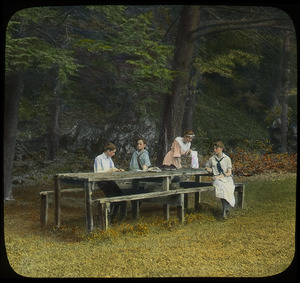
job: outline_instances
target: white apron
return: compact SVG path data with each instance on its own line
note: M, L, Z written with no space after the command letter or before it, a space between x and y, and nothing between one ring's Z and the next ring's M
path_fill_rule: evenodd
M235 192L235 186L233 182L233 179L230 175L229 177L225 177L213 181L213 185L215 188L215 196L218 198L222 198L226 200L233 208L235 204L234 190Z

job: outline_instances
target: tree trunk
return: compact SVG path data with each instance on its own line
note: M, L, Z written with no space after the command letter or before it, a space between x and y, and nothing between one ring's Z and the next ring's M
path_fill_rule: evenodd
M285 31L284 37L283 48L283 52L282 59L283 57L282 72L282 86L279 101L281 105L281 151L282 153L287 152L287 142L288 120L288 96L289 86L290 64L290 33L289 31Z
M198 71L194 68L192 68L190 75L189 89L188 94L186 98L185 105L185 109L182 127L182 129L193 129L194 113L196 102L196 95L199 84L200 78L200 72Z
M23 72L17 72L7 76L5 82L5 97L4 120L4 167L3 165L4 171L4 200L12 200L12 181L13 163L15 152L15 148L17 132L18 121L19 103L20 98L23 91Z
M161 165L164 157L175 137L182 134L182 125L185 106L185 100L187 95L190 71L191 68L194 44L189 35L191 31L198 27L198 23L200 18L199 6L191 6L185 5L182 9L179 25L176 38L176 47L174 52L173 65L173 70L179 73L172 83L171 94L165 94L164 98L162 118L159 141L159 146L157 156L157 165Z
M61 92L61 84L58 78L57 81L56 85L54 89L53 98L52 102L50 106L50 121L48 135L48 159L52 160L55 158L56 152L59 147L59 123L61 103L61 98L60 100Z

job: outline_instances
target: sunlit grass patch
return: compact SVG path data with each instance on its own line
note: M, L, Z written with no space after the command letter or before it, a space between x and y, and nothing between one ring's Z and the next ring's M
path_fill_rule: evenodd
M176 215L176 208L170 210L170 220L163 220L162 209L158 206L141 206L141 220L132 221L129 216L122 224L113 223L106 232L96 229L90 234L86 232L82 208L75 208L67 210L60 229L50 225L43 228L39 226L39 208L35 200L30 204L30 193L24 204L20 199L18 204L5 205L5 244L10 265L15 271L23 276L36 277L135 277L260 277L274 275L283 271L288 267L293 259L295 248L296 175L286 176L279 174L263 178L259 176L249 180L246 185L245 204L244 209L232 210L227 221L220 221L217 216L221 210L221 203L210 191L201 196L202 204L200 212L188 211L185 215L185 224L180 224ZM23 193L22 200L27 197Z

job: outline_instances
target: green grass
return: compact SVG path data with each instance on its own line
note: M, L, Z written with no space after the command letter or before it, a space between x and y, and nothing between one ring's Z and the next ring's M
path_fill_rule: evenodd
M10 204L5 206L5 242L9 261L13 269L22 276L35 277L258 277L275 275L285 270L293 259L295 246L296 174L285 178L283 174L272 175L271 179L249 181L246 186L245 208L241 210L233 210L228 220L222 222L218 217L221 208L220 203L210 192L203 195L203 210L199 213L186 214L186 223L181 225L176 219L174 210L168 222L161 219L162 212L159 207L153 207L156 211L146 209L141 211L143 218L137 222L129 220L122 224L113 226L106 232L98 231L86 236L84 229L84 219L81 208L76 211L66 209L61 229L54 229L50 226L41 229L38 224L39 202L35 199L25 205L20 202L14 205ZM66 213L75 212L68 217Z

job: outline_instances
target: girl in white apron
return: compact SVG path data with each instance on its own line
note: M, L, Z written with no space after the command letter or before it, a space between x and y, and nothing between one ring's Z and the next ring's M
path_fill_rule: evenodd
M208 161L205 168L208 172L213 174L213 185L215 188L215 196L221 199L222 205L222 215L223 219L227 219L227 214L232 206L233 208L235 204L235 199L234 195L235 187L232 176L232 163L230 157L223 153L224 147L224 142L218 141L213 144L215 153Z

